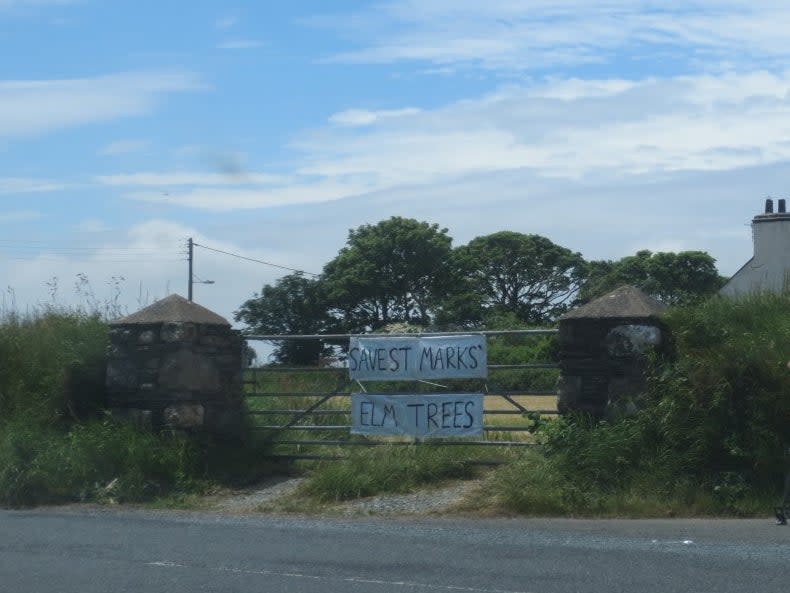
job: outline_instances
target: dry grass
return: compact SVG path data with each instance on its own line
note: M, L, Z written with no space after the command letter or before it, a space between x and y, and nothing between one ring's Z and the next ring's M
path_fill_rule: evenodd
M557 396L553 395L524 395L522 396L514 396L511 398L528 410L557 410ZM517 409L508 401L502 397L487 396L485 399L484 408L487 411L507 411Z

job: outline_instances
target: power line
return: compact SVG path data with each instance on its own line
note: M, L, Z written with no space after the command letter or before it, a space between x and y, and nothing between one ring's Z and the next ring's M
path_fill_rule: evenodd
M266 261L248 257L233 253L213 248L192 242L194 246L218 253L234 257L240 259L257 263L277 268L286 270L300 274L304 274L316 277L320 275L314 273L285 266Z

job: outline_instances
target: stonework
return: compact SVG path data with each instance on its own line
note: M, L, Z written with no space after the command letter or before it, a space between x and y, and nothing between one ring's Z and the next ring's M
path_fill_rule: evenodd
M561 376L558 385L558 408L561 413L578 412L588 413L596 417L625 413L629 414L637 411L639 399L646 389L646 353L663 348L666 343L666 330L659 319L666 307L633 287L622 287L609 294L569 313L560 320L559 336Z
M106 380L109 406L114 418L157 429L169 428L194 432L207 432L229 437L241 436L243 413L242 357L245 345L243 337L222 318L177 295L172 295L133 315L111 324Z

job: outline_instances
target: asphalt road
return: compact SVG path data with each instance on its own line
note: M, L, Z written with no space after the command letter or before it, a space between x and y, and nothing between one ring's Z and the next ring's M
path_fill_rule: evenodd
M790 527L776 527L770 519L741 521L691 520L641 521L535 520L403 520L243 517L169 512L55 509L28 511L0 511L0 589L3 593L184 592L210 591L223 592L377 593L632 592L786 592L790 590Z

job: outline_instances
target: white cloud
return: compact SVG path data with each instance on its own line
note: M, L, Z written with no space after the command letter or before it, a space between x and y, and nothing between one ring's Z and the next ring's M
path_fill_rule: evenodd
M41 212L32 210L22 210L18 211L0 212L0 224L22 222L41 218L42 214Z
M430 109L405 108L382 111L358 109L335 114L324 128L304 133L289 146L302 154L293 171L282 177L263 174L218 175L201 173L141 173L98 177L99 183L153 189L127 193L127 198L218 211L325 202L404 187L424 186L437 187L470 176L487 176L494 197L499 176L522 170L544 178L617 180L628 176L650 174L659 177L675 171L718 171L790 161L790 73L753 72L637 80L611 79L592 80L560 79L532 85L508 85L492 93Z
M125 196L131 199L148 202L170 204L221 212L226 211L326 202L364 193L371 188L362 184L351 184L327 180L323 182L294 184L284 187L249 189L229 189L209 187L201 187L185 191L170 191L165 193L149 191L131 192Z
M228 50L236 50L253 49L262 47L266 44L263 41L251 39L238 39L234 40L229 40L218 43L216 47L219 49Z
M70 187L66 183L42 179L11 177L0 177L0 195L9 195L27 193L38 193L59 191Z
M231 16L220 18L215 21L215 28L223 30L230 29L238 23L238 18Z
M401 109L372 111L363 109L350 109L332 115L329 119L330 123L343 126L363 126L372 124L383 119L394 118L417 114L422 110L415 108L403 108Z
M790 21L790 5L780 0L649 0L640 3L629 0L492 0L485 2L474 0L400 0L379 3L350 15L315 19L315 23L340 29L352 35L363 48L333 56L332 61L356 63L390 63L402 61L425 61L439 66L464 65L497 70L540 70L552 65L605 62L624 52L631 57L654 56L661 51L679 50L678 59L686 61L705 54L718 60L742 61L757 56L779 58L790 55L786 37L786 23ZM690 45L696 50L684 54Z
M778 74L759 72L637 80L560 80L534 86L509 86L474 100L464 100L432 110L400 114L395 120L373 119L364 129L326 129L302 136L293 144L307 155L300 173L331 179L365 179L378 188L417 183L433 183L452 177L526 168L547 176L573 178L584 175L617 175L680 170L723 170L790 160L790 71Z
M94 179L100 184L112 186L149 186L162 187L199 185L212 186L267 184L281 183L287 179L282 176L272 174L248 172L228 173L209 173L189 171L180 171L178 172L144 172L98 176Z
M102 148L100 152L101 154L111 156L123 155L141 152L147 148L151 143L147 140L136 140L130 139L128 140L120 140L109 143Z
M0 139L41 135L79 126L149 113L164 96L170 93L194 90L201 88L196 75L180 72L141 72L115 74L90 78L54 80L12 80L0 81Z
M90 218L81 221L76 227L76 230L80 233L89 233L93 234L100 233L104 233L110 231L111 227L101 220L94 218Z

